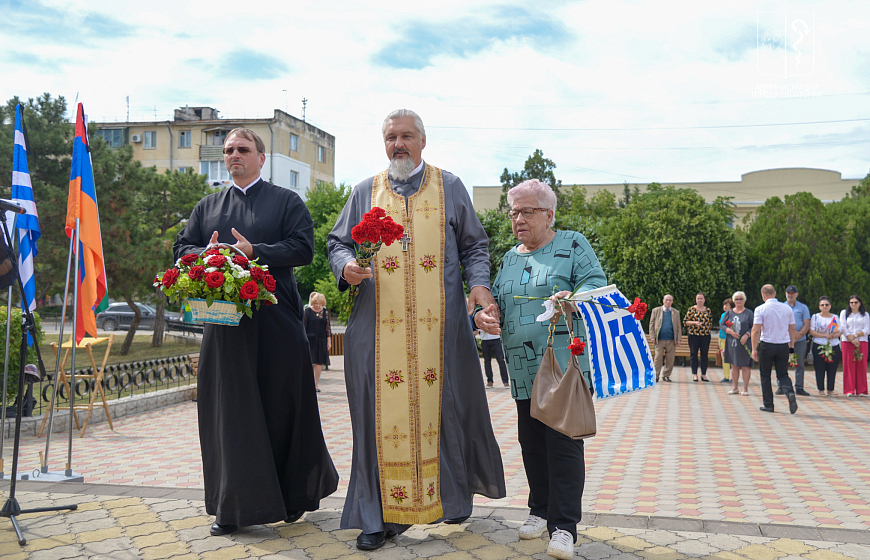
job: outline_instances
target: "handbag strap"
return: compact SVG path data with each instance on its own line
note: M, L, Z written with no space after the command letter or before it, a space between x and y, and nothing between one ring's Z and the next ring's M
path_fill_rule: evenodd
M555 326L558 322L562 314L561 310L557 309L555 314L550 318L549 334L548 341L548 346L552 346L554 336ZM569 336L569 344L573 342L574 337L573 328L573 321L570 322L566 321L567 326L568 324Z

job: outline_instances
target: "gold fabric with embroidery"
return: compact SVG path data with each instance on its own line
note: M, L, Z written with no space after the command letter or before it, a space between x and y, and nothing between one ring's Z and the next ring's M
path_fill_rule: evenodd
M419 191L409 197L406 209L405 198L392 190L386 170L375 177L372 192L372 207L381 207L405 228L406 235L411 239L406 252L401 241L382 247L372 268L375 275L377 310L375 362L376 376L376 429L381 498L384 522L403 524L426 524L443 517L440 494L440 418L443 375L443 352L445 305L443 279L445 231L444 190L441 170L427 164Z

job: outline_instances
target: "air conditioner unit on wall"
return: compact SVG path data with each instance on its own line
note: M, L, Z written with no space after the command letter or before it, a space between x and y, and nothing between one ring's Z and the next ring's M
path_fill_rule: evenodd
M130 141L133 143L138 143L142 142L142 135L140 134L132 134L130 137Z

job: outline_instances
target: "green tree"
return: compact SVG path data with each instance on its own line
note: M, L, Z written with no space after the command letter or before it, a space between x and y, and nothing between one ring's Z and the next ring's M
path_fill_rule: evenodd
M531 179L537 179L551 186L556 194L558 203L561 207L564 203L560 189L562 180L556 180L554 172L556 165L553 161L545 157L540 149L536 149L532 155L527 158L523 170L519 172L509 172L506 167L500 177L503 192L500 198L498 210L505 212L509 209L507 202L507 194L510 189L522 182Z
M697 292L706 293L711 307L718 308L716 302L742 288L746 264L745 247L742 241L729 226L733 215L730 202L721 198L709 205L694 189L679 189L650 184L646 192L632 195L631 202L613 218L600 221L599 255L608 270L610 280L629 298L639 297L653 308L668 293L674 296L676 308L684 310L693 304Z
M316 291L325 294L328 306L341 320L341 314L336 311L343 309L347 294L340 294L336 286L334 292L327 293L322 288L330 283L335 284L335 279L329 266L327 250L327 236L332 229L352 190L350 185L319 182L317 187L310 191L306 203L312 218L314 226L315 249L312 263L294 270L297 282L297 288L304 302L307 302L311 292Z
M18 307L12 307L12 320L10 324L9 353L7 391L3 399L2 405L9 405L17 395L20 366L20 348L22 333L22 310ZM42 321L38 313L34 311L34 318L36 325L36 347L44 342L44 333L42 329ZM35 347L29 347L25 363L32 364L37 364L37 351ZM0 324L5 326L7 315L7 306L3 305L0 309ZM0 344L5 348L6 331L4 327L0 332ZM0 352L0 371L5 367L5 352ZM4 413L0 409L0 414Z
M479 219L489 240L489 250L491 281L494 281L505 253L518 243L512 232L511 221L506 212L500 210L491 209L476 213Z
M760 303L759 288L766 283L773 284L781 298L787 285L794 284L799 288L803 300L814 303L820 295L827 295L833 299L834 309L843 308L850 291L867 286L868 274L861 269L859 253L855 253L856 258L844 258L845 226L834 217L839 212L843 215L860 215L861 207L851 208L844 205L836 209L827 207L810 193L801 192L787 196L783 200L778 197L769 198L758 210L748 232L749 251L748 298L756 305Z

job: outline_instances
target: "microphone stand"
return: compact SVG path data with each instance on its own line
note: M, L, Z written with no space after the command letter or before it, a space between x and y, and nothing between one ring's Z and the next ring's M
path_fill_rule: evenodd
M28 509L21 509L15 496L16 490L18 459L20 447L20 435L23 412L25 379L25 366L28 350L28 334L31 334L37 356L39 368L42 378L46 378L45 369L36 336L36 326L33 314L26 299L24 288L19 271L17 275L17 281L23 304L23 313L22 336L20 348L20 365L18 377L18 388L16 400L17 414L16 413L9 496L5 503L0 511L0 517L8 517L17 536L19 545L24 546L26 542L16 518L20 514L68 510L77 510L77 505L60 506ZM5 212L0 212L0 220L7 246L11 248L12 244L7 224Z

